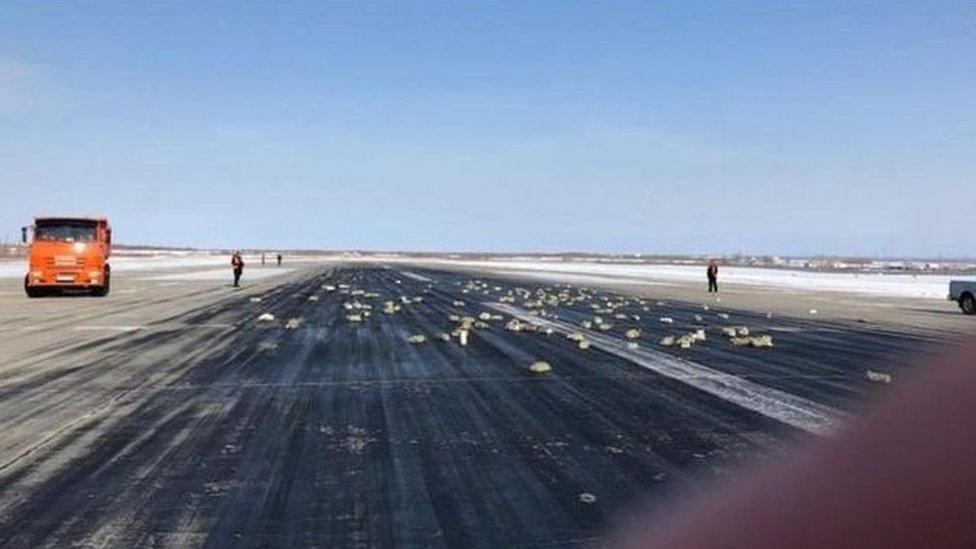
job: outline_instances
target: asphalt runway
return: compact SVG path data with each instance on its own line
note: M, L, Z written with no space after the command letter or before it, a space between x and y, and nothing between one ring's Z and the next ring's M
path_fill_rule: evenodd
M777 316L656 298L651 287L644 298L593 289L577 301L543 306L554 333L505 330L504 324L538 295L580 295L578 287L491 277L418 268L347 264L308 266L248 284L238 291L216 282L157 282L119 276L109 298L72 297L26 300L11 280L0 286L0 544L13 547L211 547L458 546L567 545L600 542L623 517L643 503L681 493L694 481L735 475L739 464L772 460L791 443L819 435L809 422L788 420L784 408L798 409L819 420L844 421L891 386L867 379L867 369L889 374L897 381L912 374L913 357L946 347L949 338L874 325ZM612 328L592 335L594 346L584 351L558 330L592 318L608 301L613 303ZM456 325L449 316L510 312L472 331L468 346L436 339ZM719 329L739 324L774 337L772 349L732 347ZM705 328L708 339L686 350L658 346L660 337ZM344 303L371 304L373 314L363 322L348 322ZM638 349L626 347L623 332L630 327L642 330ZM409 300L394 315L381 312L384 300ZM532 374L527 366L538 359L552 364L549 374ZM414 334L425 334L427 343L407 343ZM301 319L298 329L284 328L289 319ZM257 320L265 312L276 316L272 323Z

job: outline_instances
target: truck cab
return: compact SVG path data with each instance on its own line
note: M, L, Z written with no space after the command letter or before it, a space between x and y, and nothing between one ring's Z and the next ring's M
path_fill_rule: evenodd
M22 240L28 244L29 269L24 282L26 294L30 297L37 297L51 293L67 291L87 291L99 297L108 295L110 287L110 267L108 262L111 251L111 229L105 217L36 217L33 225L22 228Z

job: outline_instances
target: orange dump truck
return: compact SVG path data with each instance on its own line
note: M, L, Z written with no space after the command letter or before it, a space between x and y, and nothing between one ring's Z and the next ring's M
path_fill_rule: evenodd
M25 291L29 297L37 297L49 293L71 290L89 291L95 296L106 296L110 291L110 267L108 261L111 249L111 229L105 217L36 217L33 225L22 229L23 242L29 243L29 271L25 279Z

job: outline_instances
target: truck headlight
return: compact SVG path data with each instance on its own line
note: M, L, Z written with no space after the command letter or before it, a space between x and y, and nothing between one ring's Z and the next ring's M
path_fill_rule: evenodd
M101 276L101 272L96 270L91 270L93 271L89 271L89 277L93 279L97 279Z
M80 254L84 252L86 248L86 244L83 242L76 242L73 246L74 252Z
M44 272L40 271L31 271L29 275L33 278L42 278Z

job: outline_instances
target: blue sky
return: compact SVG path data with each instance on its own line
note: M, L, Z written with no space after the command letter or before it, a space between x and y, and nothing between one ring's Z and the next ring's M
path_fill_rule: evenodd
M110 215L120 242L229 247L294 247L355 249L820 254L972 256L976 228L976 3L624 3L256 3L5 3L0 6L0 232L8 239L36 212L98 212Z

